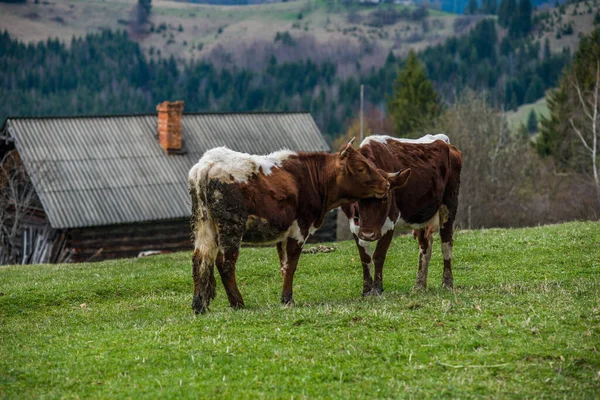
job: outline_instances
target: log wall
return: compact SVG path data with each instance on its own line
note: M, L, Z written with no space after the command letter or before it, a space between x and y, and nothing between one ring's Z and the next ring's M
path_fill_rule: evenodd
M71 250L70 258L64 261L76 262L97 261L108 259L132 257L136 257L140 252L152 250L168 252L191 250L192 246L190 225L188 219L163 221L95 227L71 229L67 231L67 245Z

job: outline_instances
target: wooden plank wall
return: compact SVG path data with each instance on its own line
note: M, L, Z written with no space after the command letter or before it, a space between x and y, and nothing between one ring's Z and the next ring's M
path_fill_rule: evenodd
M107 259L135 257L141 252L151 250L170 252L191 250L192 246L190 225L188 219L161 221L142 223L71 229L67 231L67 245L71 250L70 257L64 261L73 262L99 261Z

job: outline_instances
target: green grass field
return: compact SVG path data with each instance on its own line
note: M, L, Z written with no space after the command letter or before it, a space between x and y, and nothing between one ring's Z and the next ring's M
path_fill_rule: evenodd
M353 242L336 243L336 252L302 255L294 286L295 307L283 308L279 303L281 281L275 249L243 248L238 265L238 282L247 304L246 310L230 310L221 283L211 313L196 317L191 310L192 285L190 253L88 264L15 266L0 266L0 398L370 398L600 398L600 223L582 222L536 228L458 232L455 238L455 291L441 290L441 250L436 236L427 292L413 292L418 248L412 236L397 237L391 246L384 274L384 296L377 298L361 298L361 271Z

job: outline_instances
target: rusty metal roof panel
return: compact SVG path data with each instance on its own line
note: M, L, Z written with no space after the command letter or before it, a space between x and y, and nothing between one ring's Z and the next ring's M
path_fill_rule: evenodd
M157 115L96 116L29 118L8 118L6 125L25 164L51 224L56 229L106 225L190 217L190 203L187 191L187 173L207 149L222 146L252 154L264 154L283 149L299 151L329 151L329 147L309 113L208 113L204 114L184 114L182 119L183 155L166 155L157 141Z

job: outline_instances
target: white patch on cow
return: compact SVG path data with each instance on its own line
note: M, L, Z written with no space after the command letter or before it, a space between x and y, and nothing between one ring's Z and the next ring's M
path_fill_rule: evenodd
M452 250L453 248L451 243L443 242L442 244L442 248L443 256L445 260L451 260L452 256Z
M292 238L296 240L299 244L304 244L308 236L305 238L302 234L299 226L297 220L294 220L292 224L289 229L285 232L285 239L283 240L287 241L287 237Z
M360 231L360 227L359 225L355 223L353 218L350 218L349 221L349 227L351 232L358 237L359 229Z
M200 219L196 224L196 230L194 233L194 247L200 254L203 258L207 258L212 261L216 259L218 249L216 240L217 234L216 228L210 217L205 219Z
M372 259L370 249L370 243L372 242L365 242L361 240L359 240L359 244L363 249L365 253L368 257L370 261L367 265L369 270L373 270L374 265L373 261L373 257Z
M234 151L225 147L220 147L206 151L199 161L190 171L189 178L197 182L206 177L205 179L218 179L229 182L233 179L236 182L245 182L253 175L257 174L261 171L266 175L270 175L273 168L280 167L283 161L296 154L295 152L288 150L283 150L266 155L251 155Z
M302 239L297 239L298 243L302 245L302 246L305 244L309 237L310 237L316 232L318 228L316 228L312 223L311 226L309 228L307 236ZM302 237L301 232L299 236L300 238ZM300 229L298 226L298 230L300 233ZM296 220L295 223L297 224Z
M386 217L386 219L384 223L381 228L381 235L383 236L388 232L391 230L393 230L395 225L393 221L388 217Z
M360 147L374 141L385 144L389 141L396 141L404 143L424 144L433 142L436 140L441 140L449 144L451 143L448 136L444 134L428 134L418 139L398 138L386 135L374 135L366 137L361 143Z
M417 230L422 229L428 226L430 226L433 231L438 231L440 223L439 216L439 210L431 219L423 223L416 224L412 224L407 222L400 217L398 219L396 222L396 228L400 230Z
M202 165L200 163L196 163L190 170L188 176L188 182L190 186L200 181L201 175L201 169Z
M282 256L280 260L280 270L283 275L285 272L289 267L287 252L287 237L286 239L282 241Z
M361 240L360 238L359 240L359 245L364 248L366 253L369 254L370 254L370 246L371 242Z

